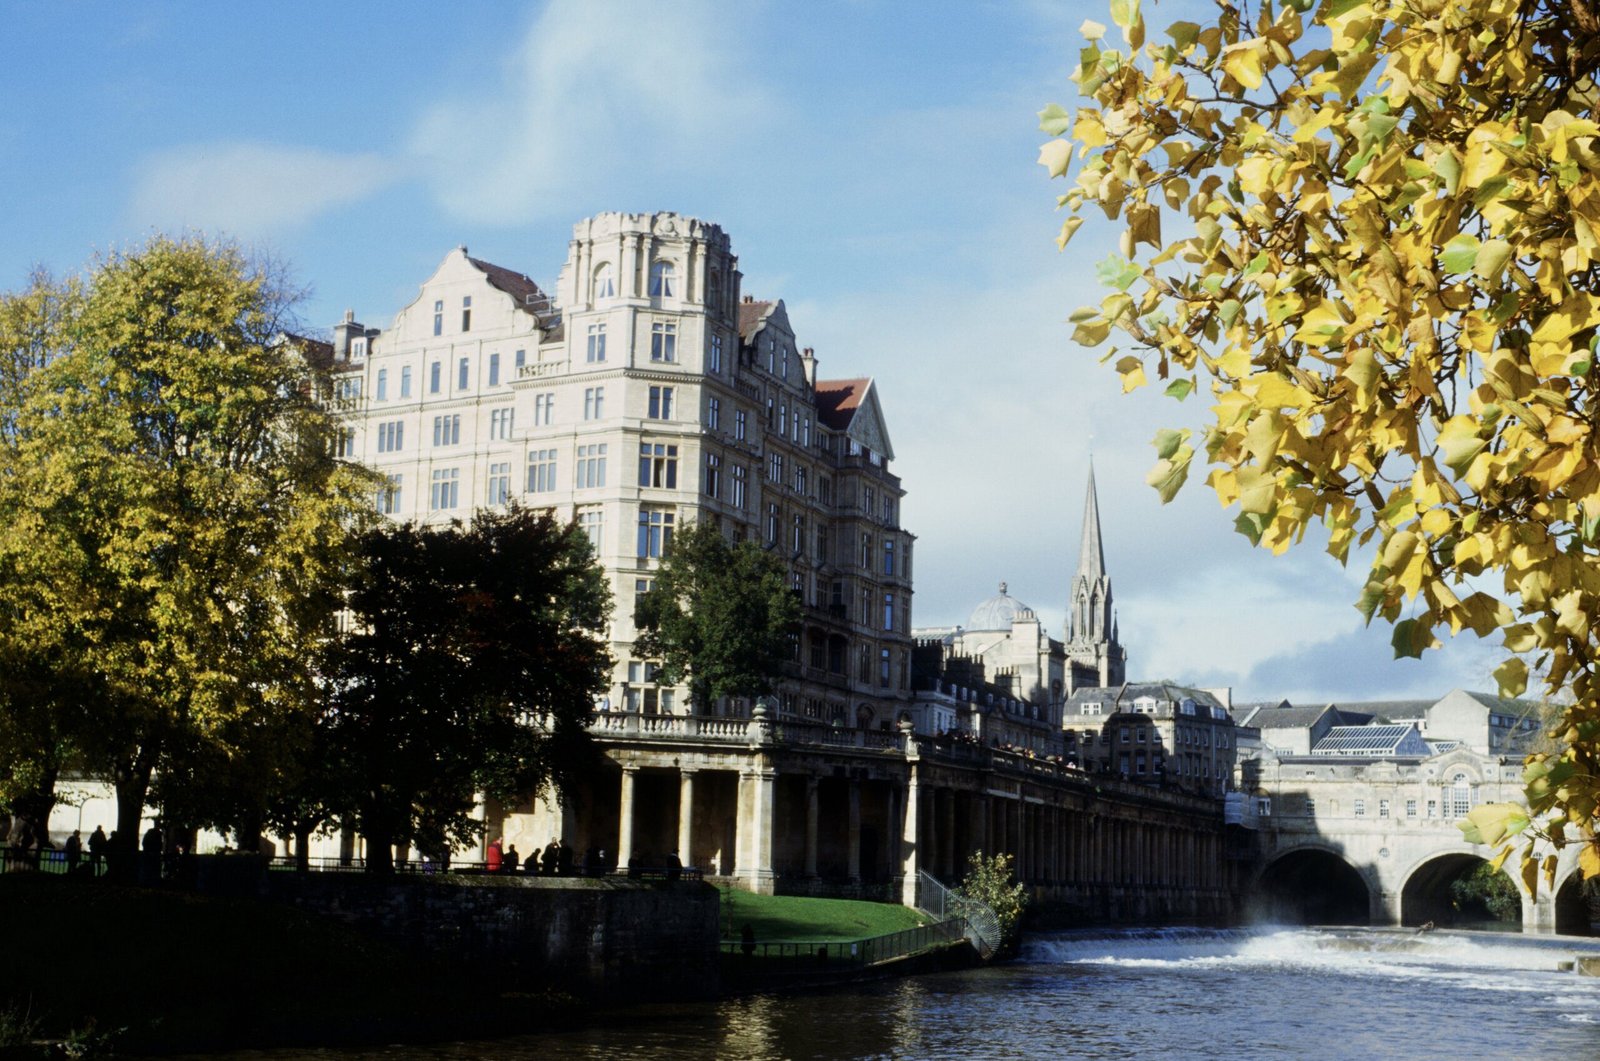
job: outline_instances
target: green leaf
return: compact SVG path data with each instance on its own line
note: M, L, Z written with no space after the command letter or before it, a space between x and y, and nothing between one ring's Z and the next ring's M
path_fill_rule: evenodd
M1195 44L1201 31L1201 27L1194 22L1180 21L1174 23L1167 28L1166 32L1173 40L1176 47L1181 50L1189 47Z
M1193 389L1193 383L1190 379L1180 378L1171 381L1164 392L1167 396L1180 401L1185 400Z
M1439 256L1439 261L1448 273L1464 273L1472 270L1476 262L1480 245L1476 237L1463 233L1454 237L1445 244Z
M1052 137L1062 136L1072 125L1072 116L1057 104L1051 103L1038 112L1039 122L1039 129Z
M1435 641L1430 628L1425 624L1413 619L1407 619L1396 622L1391 642L1396 658L1420 658L1422 652L1434 645Z
M1500 275L1511 255L1511 247L1508 241L1501 239L1492 239L1482 244L1477 253L1473 268L1474 274L1481 279L1491 281Z
M1110 12L1114 23L1118 26L1125 29L1130 28L1139 17L1140 0L1110 0Z
M1186 429L1174 429L1162 428L1157 433L1151 444L1156 448L1159 459L1167 460L1173 458L1179 448L1190 436L1190 431Z

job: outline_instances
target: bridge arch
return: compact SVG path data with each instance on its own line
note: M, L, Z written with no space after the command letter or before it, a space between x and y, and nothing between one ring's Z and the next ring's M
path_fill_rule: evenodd
M1280 854L1266 865L1257 878L1252 902L1259 918L1275 923L1310 924L1365 925L1371 922L1373 891L1363 873L1348 862L1339 850L1321 845L1305 845Z
M1431 854L1419 860L1406 874L1400 892L1400 923L1404 926L1420 926L1431 923L1440 927L1497 925L1509 931L1520 931L1522 923L1522 902L1520 889L1514 878L1506 871L1488 871L1489 861L1471 852L1454 851Z
M1584 886L1582 873L1573 868L1554 891L1553 927L1556 933L1566 935L1590 936L1597 935L1594 923L1594 908Z

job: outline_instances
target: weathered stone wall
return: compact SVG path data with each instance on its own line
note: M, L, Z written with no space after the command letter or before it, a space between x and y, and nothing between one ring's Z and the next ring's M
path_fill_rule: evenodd
M508 989L550 985L577 995L621 1000L713 997L718 991L718 893L713 887L697 882L656 883L585 879L410 877L376 880L357 874L300 874L274 872L266 876L266 895L310 912L365 927L431 958L463 963L497 977Z

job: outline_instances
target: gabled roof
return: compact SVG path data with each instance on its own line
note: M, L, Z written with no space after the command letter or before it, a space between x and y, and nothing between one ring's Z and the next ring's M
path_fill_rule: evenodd
M524 311L537 316L537 309L548 309L550 300L532 279L524 274L470 256L466 258L471 264L483 272L492 286L512 296L516 305Z
M816 388L818 418L825 426L837 430L847 430L871 382L868 377L854 379L817 381Z
M889 461L895 457L873 380L869 377L843 380L817 380L814 386L819 420L823 425L836 430L842 430L847 438Z
M741 340L746 341L757 331L776 303L771 301L747 300L738 304L738 329Z

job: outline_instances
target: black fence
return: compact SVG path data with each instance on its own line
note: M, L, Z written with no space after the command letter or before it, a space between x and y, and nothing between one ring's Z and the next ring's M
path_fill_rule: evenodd
M33 872L58 875L103 876L107 873L107 864L104 859L95 859L84 852L71 859L65 851L58 849L19 849L0 845L0 873L11 872Z

